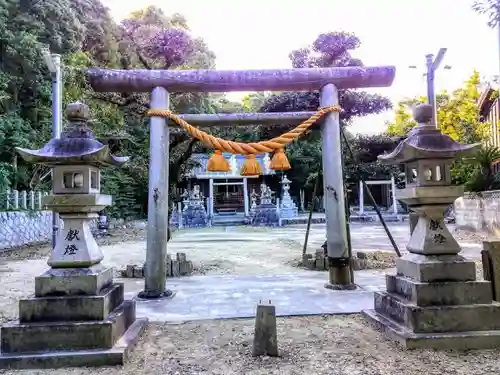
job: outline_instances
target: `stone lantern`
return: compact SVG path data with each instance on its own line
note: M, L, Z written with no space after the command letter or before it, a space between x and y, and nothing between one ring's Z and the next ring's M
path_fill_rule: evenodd
M414 110L414 119L419 123L391 154L378 156L380 161L387 164L405 164L406 188L397 191L397 198L411 207L418 215L418 221L407 245L408 254L396 260L397 275L386 275L387 292L375 292L375 309L363 312L391 337L397 339L407 348L470 349L500 346L500 304L492 301L491 283L487 281L476 281L475 263L457 255L462 250L444 223L445 209L463 194L463 187L451 185L451 164L458 158L472 154L479 145L462 145L443 134L432 123L432 106L420 105Z
M10 366L18 368L107 365L123 363L126 352L145 326L147 320L135 318L135 301L125 301L123 284L113 283L113 269L102 265L103 255L90 230L90 222L98 217L97 213L113 203L111 196L100 194L101 177L100 168L107 166L122 166L129 157L117 157L111 154L109 147L96 140L88 125L90 115L88 106L78 102L67 106L66 115L68 122L60 139L51 139L41 150L16 149L26 162L41 164L52 167L53 179L53 194L44 198L44 205L59 213L64 225L52 250L48 263L51 268L35 279L35 296L19 301L19 322L5 324L1 329L1 344L0 367Z

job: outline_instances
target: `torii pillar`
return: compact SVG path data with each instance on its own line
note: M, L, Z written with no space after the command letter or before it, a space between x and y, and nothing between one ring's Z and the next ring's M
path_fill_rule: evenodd
M90 69L86 76L96 92L152 92L151 108L168 109L168 93L204 92L259 91L321 91L320 106L338 105L338 90L374 87L386 87L391 85L395 75L395 68L391 66L373 67L309 68L301 69L224 71L212 70L122 70ZM148 233L144 290L140 295L150 298L160 298L171 294L166 288L165 265L167 243L168 211L168 146L169 142L167 121L159 117L151 117L150 122L150 155L148 209ZM321 124L323 160L323 180L325 193L326 231L328 255L330 270L328 287L335 289L351 289L347 240L342 163L340 143L341 139L339 113L329 113ZM311 112L294 113L247 113L181 116L190 124L208 126L212 125L279 124L297 124L311 116Z

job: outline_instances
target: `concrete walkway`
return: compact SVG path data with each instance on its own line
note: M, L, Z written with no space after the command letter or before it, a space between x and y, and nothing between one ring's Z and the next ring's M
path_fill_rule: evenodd
M368 270L355 272L355 283L360 287L354 291L332 291L324 287L328 276L326 272L304 271L292 266L287 262L300 255L306 226L298 225L274 229L235 227L178 231L168 246L168 251L174 253L178 251L185 252L188 258L206 265L214 261L220 268L220 274L167 279L167 286L175 292L174 298L157 301L138 300L137 313L154 321L176 322L194 320L253 317L259 300L269 301L276 305L278 316L356 313L373 307L373 291L385 289L385 274L395 270ZM351 225L353 251L394 251L380 223L355 224ZM126 246L110 246L105 251L108 263L117 266L125 259L136 259L139 265L143 261L145 253L145 243L137 243ZM391 223L390 230L403 254L409 235L408 224ZM309 252L320 247L325 237L325 225L312 225ZM122 279L126 284L127 298L134 298L144 287L143 279ZM473 243L461 243L463 248L462 255L472 259L479 259L481 246Z
M256 276L246 275L210 275L168 279L168 287L175 292L174 298L153 301L139 300L137 306L137 314L148 318L153 321L177 322L194 320L254 317L256 306L259 301L271 301L276 307L278 316L357 313L364 309L373 308L373 291L385 288L385 273L381 271L356 271L355 278L359 289L352 291L334 291L325 288L327 273L321 272L307 271L275 276L269 275ZM134 298L143 287L143 280L135 282L135 287L127 283L127 298Z

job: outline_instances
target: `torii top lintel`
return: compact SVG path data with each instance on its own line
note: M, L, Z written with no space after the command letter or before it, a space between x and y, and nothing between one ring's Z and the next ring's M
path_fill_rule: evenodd
M242 91L306 91L317 90L327 84L334 84L338 89L380 87L386 87L392 84L395 74L395 66L380 66L378 67L345 67L323 68L280 69L266 70L135 70L91 69L87 71L87 77L94 90L98 92L150 92L156 87L164 87L170 92L219 92Z

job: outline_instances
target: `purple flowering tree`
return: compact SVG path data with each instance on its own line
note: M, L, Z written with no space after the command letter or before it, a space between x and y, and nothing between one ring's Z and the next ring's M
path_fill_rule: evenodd
M352 56L351 52L360 46L360 39L353 34L345 32L331 32L320 34L310 47L294 50L289 55L293 68L335 67L363 66L362 62ZM354 171L361 168L365 178L386 178L389 172L381 167L376 160L376 154L392 149L394 145L391 140L381 136L363 137L348 134L349 142L358 160L352 160L344 147L343 153L345 162L345 175L348 186L355 188L357 184L357 178ZM293 168L286 174L293 182L292 187L303 186L311 193L316 174L321 171L321 145L319 132L313 131L303 139L290 145L286 150ZM359 90L339 90L339 102L344 111L341 115L341 122L345 127L355 116L363 116L380 113L392 108L390 100L383 96ZM284 92L270 96L261 108L262 112L316 111L319 106L319 91L311 92ZM279 134L290 127L273 126L261 129L261 138L270 138Z
M294 68L320 67L333 67L364 66L360 60L352 57L351 52L360 46L360 39L353 34L345 32L331 32L319 35L310 47L292 51L289 56ZM362 91L346 90L340 90L339 95L340 104L344 110L341 118L346 125L354 116L365 116L371 114L376 114L392 108L390 100L383 96ZM284 92L270 97L260 110L266 112L311 111L315 111L319 106L319 92Z

